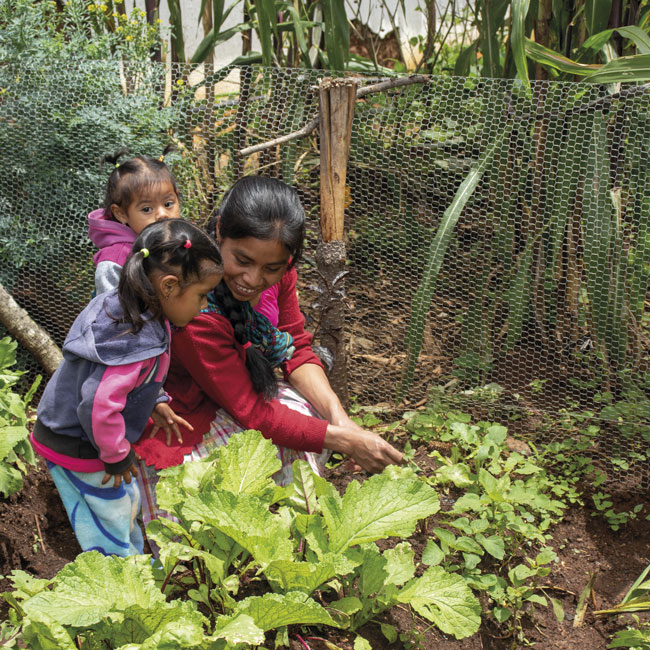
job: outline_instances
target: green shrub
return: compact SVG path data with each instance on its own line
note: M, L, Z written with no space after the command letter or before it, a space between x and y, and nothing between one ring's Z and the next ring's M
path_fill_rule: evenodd
M29 419L27 408L41 380L40 375L23 398L11 389L16 385L23 373L10 368L15 365L17 343L6 336L0 342L0 492L5 498L17 492L22 488L23 478L28 465L36 465L34 453L28 439L29 431L27 427Z

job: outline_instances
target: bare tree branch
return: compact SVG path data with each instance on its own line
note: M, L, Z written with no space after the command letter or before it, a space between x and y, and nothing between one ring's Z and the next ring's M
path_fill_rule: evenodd
M10 333L19 343L23 347L31 353L48 374L52 375L62 360L61 351L45 330L35 323L26 311L20 307L6 289L0 283L0 320Z
M296 131L266 142L261 143L244 148L239 151L240 156L247 156L260 151L297 139L304 137L312 133L319 123L320 113L315 116L303 127ZM412 75L410 76L391 79L357 89L355 98L359 99L373 93L381 92L389 89L416 84L425 84L430 82L430 77L427 75Z

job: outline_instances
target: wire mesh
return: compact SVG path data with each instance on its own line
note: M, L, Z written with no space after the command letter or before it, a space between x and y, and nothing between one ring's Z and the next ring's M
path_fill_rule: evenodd
M646 462L650 449L647 294L650 271L648 86L623 87L535 81L529 89L516 80L448 78L428 79L364 96L356 103L346 187L346 240L348 257L346 334L349 388L357 403L393 414L419 405L430 395L481 410L486 404L537 417L579 413L599 419L606 438ZM301 269L301 302L318 344L319 312L316 307L318 271L313 254L319 237L319 130L304 129L318 113L318 83L327 73L320 71L253 68L216 69L94 62L63 68L0 66L0 145L6 165L0 183L1 282L60 345L70 324L90 296L93 280L92 247L87 238L86 214L100 205L108 172L98 165L101 156L123 148L157 157L171 141L177 148L167 159L179 182L185 218L206 224L225 190L241 174L257 173L279 177L297 188L309 217L307 253ZM302 130L302 135L248 154L246 149ZM375 85L380 79L357 76L360 89ZM23 365L33 375L39 368L24 354Z

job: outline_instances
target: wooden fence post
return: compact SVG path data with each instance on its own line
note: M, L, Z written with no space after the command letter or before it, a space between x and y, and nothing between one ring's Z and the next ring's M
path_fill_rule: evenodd
M320 277L320 333L322 346L332 352L333 362L328 374L332 387L344 406L348 405L347 371L344 329L345 307L344 301L345 297L346 254L344 238L344 216L347 162L348 161L357 82L353 79L343 78L339 79L327 78L322 81L319 89L320 111L320 139L321 239L315 255Z

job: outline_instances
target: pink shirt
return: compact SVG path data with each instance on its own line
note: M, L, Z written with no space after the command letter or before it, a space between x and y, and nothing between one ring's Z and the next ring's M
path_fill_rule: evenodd
M273 325L277 327L279 320L279 309L278 302L279 282L268 289L263 291L258 302L254 307L254 310L266 316Z

